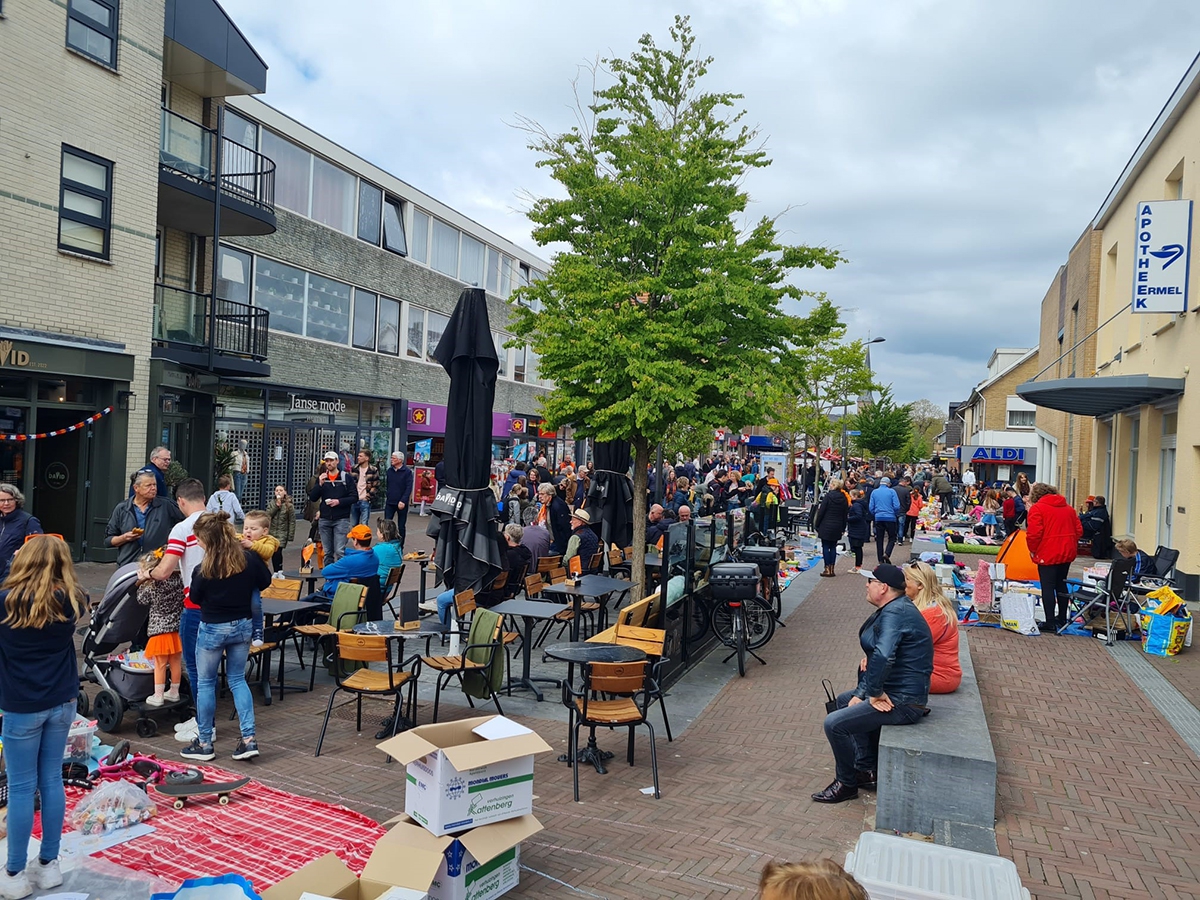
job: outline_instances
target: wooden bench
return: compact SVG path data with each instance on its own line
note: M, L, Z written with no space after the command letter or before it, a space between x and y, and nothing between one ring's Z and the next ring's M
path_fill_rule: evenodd
M878 762L876 828L880 830L933 835L937 843L964 849L995 854L996 759L971 658L966 630L960 634L959 655L963 678L958 690L950 694L932 694L929 698L930 715L912 726L885 726L881 731Z

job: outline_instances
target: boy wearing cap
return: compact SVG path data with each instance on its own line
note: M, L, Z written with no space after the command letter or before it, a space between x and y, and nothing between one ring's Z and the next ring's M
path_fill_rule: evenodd
M835 779L827 788L812 795L814 802L837 803L857 797L858 787L874 788L880 730L883 725L905 725L919 722L925 713L933 664L933 639L926 619L905 594L906 583L902 569L883 563L870 572L860 573L867 577L867 601L876 609L860 628L860 644L864 653L856 689L838 695L836 710L825 717L824 728L835 758Z
M378 561L371 548L372 532L369 526L360 524L349 529L347 536L348 541L343 557L323 568L324 583L319 594L313 595L313 599L332 599L339 584L355 579L378 578Z
M580 559L581 571L587 574L592 557L598 549L599 539L590 525L590 513L585 509L580 509L571 513L570 521L571 525L571 535L568 540L562 563L564 567L569 567L569 560L577 555Z
M326 562L335 562L345 553L347 537L350 526L350 518L357 496L356 482L353 474L349 474L340 468L340 458L336 452L330 450L324 454L324 468L309 496L310 501L319 504L319 532Z

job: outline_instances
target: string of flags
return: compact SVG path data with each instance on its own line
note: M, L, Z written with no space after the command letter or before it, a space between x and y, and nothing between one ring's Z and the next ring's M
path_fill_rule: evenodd
M115 407L109 406L79 422L68 427L48 432L32 434L0 434L0 441L29 441L60 436L82 429L92 424L113 411Z

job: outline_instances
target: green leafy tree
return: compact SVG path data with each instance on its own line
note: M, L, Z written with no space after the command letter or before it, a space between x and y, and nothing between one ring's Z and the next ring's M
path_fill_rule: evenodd
M910 405L896 405L889 385L880 389L880 398L875 402L862 405L854 417L854 428L861 433L854 439L856 445L873 457L885 456L897 460L907 452L911 452L911 441L913 433Z
M915 439L914 447L925 445L931 449L934 438L943 430L946 419L946 410L927 399L919 399L910 405L912 425ZM926 449L925 453L926 457L930 451Z
M673 465L678 454L682 454L684 459L703 458L711 451L715 432L710 428L702 428L679 422L669 425L663 438L664 458L669 465Z
M822 295L818 295L818 303L811 313L798 324L796 343L778 357L772 369L771 394L767 427L789 450L789 468L793 465L795 453L813 445L820 449L821 442L840 432L841 425L833 417L835 411L856 403L858 397L878 388L867 362L864 342L858 340L845 341L846 327L841 320L838 308Z
M766 378L773 360L797 335L798 323L780 308L784 297L801 298L801 290L785 280L793 270L838 264L836 251L781 243L772 219L762 218L744 233L738 227L750 199L743 185L748 172L770 165L754 130L741 122L745 113L734 109L740 94L704 92L699 85L712 59L698 56L688 19L675 17L669 48L661 48L646 34L630 57L602 60L614 83L600 89L601 66L594 67L591 98L578 100L578 125L557 135L526 119L532 149L562 190L559 196L533 199L529 213L538 244L562 246L545 278L517 291L514 331L538 353L540 372L555 383L543 401L542 415L553 426L571 422L581 436L630 440L634 451L634 572L641 571L645 542L647 469L652 449L674 424L705 430L764 421L768 397Z

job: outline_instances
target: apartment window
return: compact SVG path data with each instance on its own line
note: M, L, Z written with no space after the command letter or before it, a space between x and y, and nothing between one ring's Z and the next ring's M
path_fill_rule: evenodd
M383 236L385 249L400 255L407 255L408 247L403 222L403 212L402 201L389 195L385 200L383 211Z
M413 210L413 232L411 236L411 258L424 264L428 262L428 237L430 222L429 215L419 210Z
M399 301L384 297L379 297L378 339L378 352L391 355L398 355L400 351L400 327L401 305Z
M406 352L408 357L419 359L423 358L425 327L425 311L415 307L409 306L407 339Z
M60 223L58 244L59 248L104 259L109 259L110 243L113 163L88 153L64 146L62 152L62 164L59 217Z
M118 21L118 0L69 0L67 7L67 45L85 55L107 66L115 68Z
M486 290L494 294L499 294L500 286L500 266L501 256L499 252L488 246L487 250L486 273L485 271L486 282Z
M1031 428L1035 426L1036 410L1008 410L1008 428Z
M460 232L455 228L439 220L433 219L430 265L433 269L456 279L458 275L458 261Z
M463 233L461 242L459 279L474 286L482 286L484 281L485 244Z
M264 128L261 139L262 153L276 163L275 186L275 200L277 205L305 216L309 215L309 188L311 177L312 156L307 151L269 130Z
M314 156L312 171L312 191L311 216L314 220L347 234L354 234L355 193L356 179L348 172L335 166L321 158Z
M426 330L427 335L426 356L427 361L434 362L434 353L449 322L449 317L435 312L428 312Z
M220 257L218 267L217 294L219 298L250 304L251 255L222 245L220 249Z
M258 124L242 116L230 108L226 106L223 113L223 134L225 138L245 148L252 150L257 150L258 142Z
M501 297L506 298L510 295L512 289L514 261L511 257L503 256L501 261L500 280L500 289L499 293Z
M375 350L376 328L377 296L373 293L361 290L356 288L354 292L354 309L352 343L354 347L366 350Z
M513 349L513 380L520 382L526 382L526 349L525 345L520 345Z
M358 237L363 240L376 245L380 244L380 219L382 208L383 193L380 189L365 181L360 181L359 192L358 227Z
M270 312L270 329L298 335L304 335L305 298L307 273L300 269L260 257L255 274L255 305Z
M348 343L350 318L350 286L309 272L305 336L344 345Z
M493 333L496 351L499 359L498 376L507 377L508 373L508 350L504 345L508 338L504 335L500 333Z

